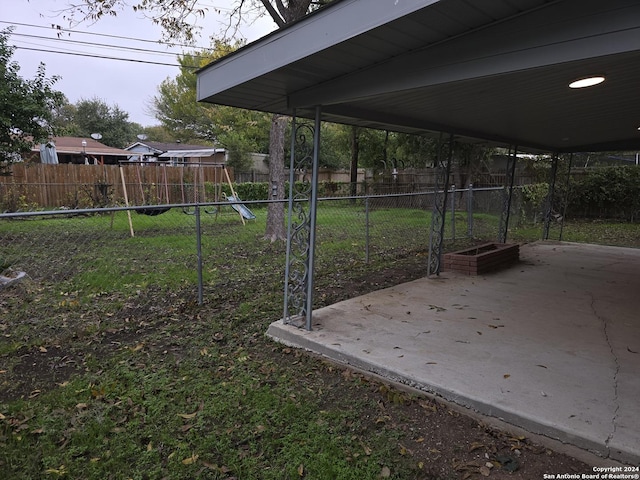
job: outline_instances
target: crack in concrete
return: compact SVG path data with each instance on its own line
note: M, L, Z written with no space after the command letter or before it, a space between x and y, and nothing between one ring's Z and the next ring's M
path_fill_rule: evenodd
M607 457L610 457L610 449L609 444L616 432L617 428L617 422L620 406L618 399L618 377L620 370L620 364L610 339L608 329L609 325L607 321L606 317L599 315L596 306L596 299L592 292L588 292L591 299L590 307L595 317L601 321L603 328L603 334L609 348L615 364L615 372L613 380L614 392L614 401L615 405L614 414L612 420L612 429L605 441L605 446L608 453Z

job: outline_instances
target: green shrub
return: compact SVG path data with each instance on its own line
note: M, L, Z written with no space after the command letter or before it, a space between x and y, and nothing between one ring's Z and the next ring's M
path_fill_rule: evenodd
M526 222L531 221L534 225L543 218L544 214L545 202L547 198L549 189L549 183L536 183L522 186L521 191L522 198L521 205L521 221Z
M634 166L614 166L595 169L571 184L569 207L571 213L575 216L609 218L623 218L629 221L637 220L640 209L640 167Z

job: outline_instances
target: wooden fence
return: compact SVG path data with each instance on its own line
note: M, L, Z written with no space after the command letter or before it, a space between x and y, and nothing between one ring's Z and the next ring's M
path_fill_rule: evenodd
M124 203L123 175L130 205L136 205L191 202L195 200L204 201L217 201L220 190L215 187L227 182L227 176L221 166L194 166L174 167L159 163L154 163L143 165L94 165L20 163L12 165L12 174L8 176L0 176L0 205L2 210L14 210L18 208L39 207L49 208L55 207L81 208L111 206ZM227 169L229 180L233 181L233 169ZM205 181L208 185L207 194L203 194Z
M0 176L0 211L9 211L59 207L84 208L124 205L125 201L121 169L130 205L201 202L222 200L219 186L228 180L221 165L200 166L196 165L170 166L162 163L115 165L98 165L18 163L12 166L12 176ZM374 179L371 172L359 169L357 182L375 186L363 193L403 193L432 188L435 183L435 173L433 169L408 169L400 171L395 177L388 172ZM483 174L474 178L474 186L500 186L507 180L503 172L495 174ZM350 175L345 171L320 170L319 181L348 184ZM531 179L517 174L516 185L530 183ZM239 181L260 181L265 179L240 175ZM235 181L233 169L228 167L229 181ZM455 177L452 173L450 181L455 184ZM350 190L346 188L344 194L348 194ZM204 183L208 185L205 193Z

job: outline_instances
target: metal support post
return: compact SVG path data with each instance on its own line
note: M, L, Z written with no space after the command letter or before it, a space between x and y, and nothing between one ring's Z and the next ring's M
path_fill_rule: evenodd
M313 299L313 279L317 201L318 165L320 125L320 107L317 107L314 126L307 123L297 124L295 114L292 128L289 191L288 228L285 274L284 322L311 330L311 318ZM295 173L301 174L301 180L296 182Z
M295 173L296 163L295 159L296 151L295 147L296 143L296 137L295 133L297 129L296 112L294 108L292 121L290 145L289 184L287 218L287 229L284 288L284 306L283 319L284 323L291 323L290 306L295 308L296 304L290 304L290 290L294 287L290 286L291 278L292 238L293 238L293 218L295 185ZM300 311L295 310L298 316Z
M318 189L319 156L320 146L321 118L321 107L317 106L315 110L315 118L313 144L312 185L311 192L309 245L308 258L308 269L306 307L306 329L310 331L312 328L313 291L314 283L315 250Z
M570 192L571 176L571 172L573 160L573 153L571 153L569 159L566 177L565 186L565 191L563 211L561 221L559 236L559 241L562 241L563 232L565 219L566 219L566 212L568 207Z
M453 135L450 135L448 144L449 150L445 160L443 159L442 148L443 141L441 137L436 164L435 187L429 242L428 267L428 275L436 275L440 274L445 222L447 198L451 161L453 153Z
M507 163L505 181L509 183L504 186L503 195L503 206L500 219L497 243L506 243L508 231L512 199L516 165L517 161L517 147L514 147L509 153Z
M553 206L555 198L555 187L557 175L558 163L558 158L557 153L553 155L550 175L549 188L545 208L545 213L542 240L548 240L550 227L553 215Z

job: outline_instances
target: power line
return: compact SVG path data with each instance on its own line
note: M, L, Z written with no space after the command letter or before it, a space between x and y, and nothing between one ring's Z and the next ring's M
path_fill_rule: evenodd
M91 42L67 39L55 38L28 34L12 33L12 37L23 37L41 39L57 42L72 43L72 44L93 46L101 48L114 49L126 50L130 51L175 56L181 55L181 53L167 52L161 52L163 51L116 45L108 45Z
M66 32L112 38L135 41L141 42L158 44L170 46L174 46L206 50L207 47L196 46L187 44L175 44L168 42L159 41L123 36L92 32L88 32L77 30L60 28L56 27L54 30L57 32ZM26 23L5 21L0 20L0 23L4 24L52 30L52 27Z
M177 67L181 66L178 64L173 64L144 60L123 58L92 54L71 52L67 52L44 49L25 47L15 46L16 49L20 49L25 50L69 55L110 60L126 61L130 62L146 64ZM186 66L183 68L187 68L195 70L199 68L197 67Z

